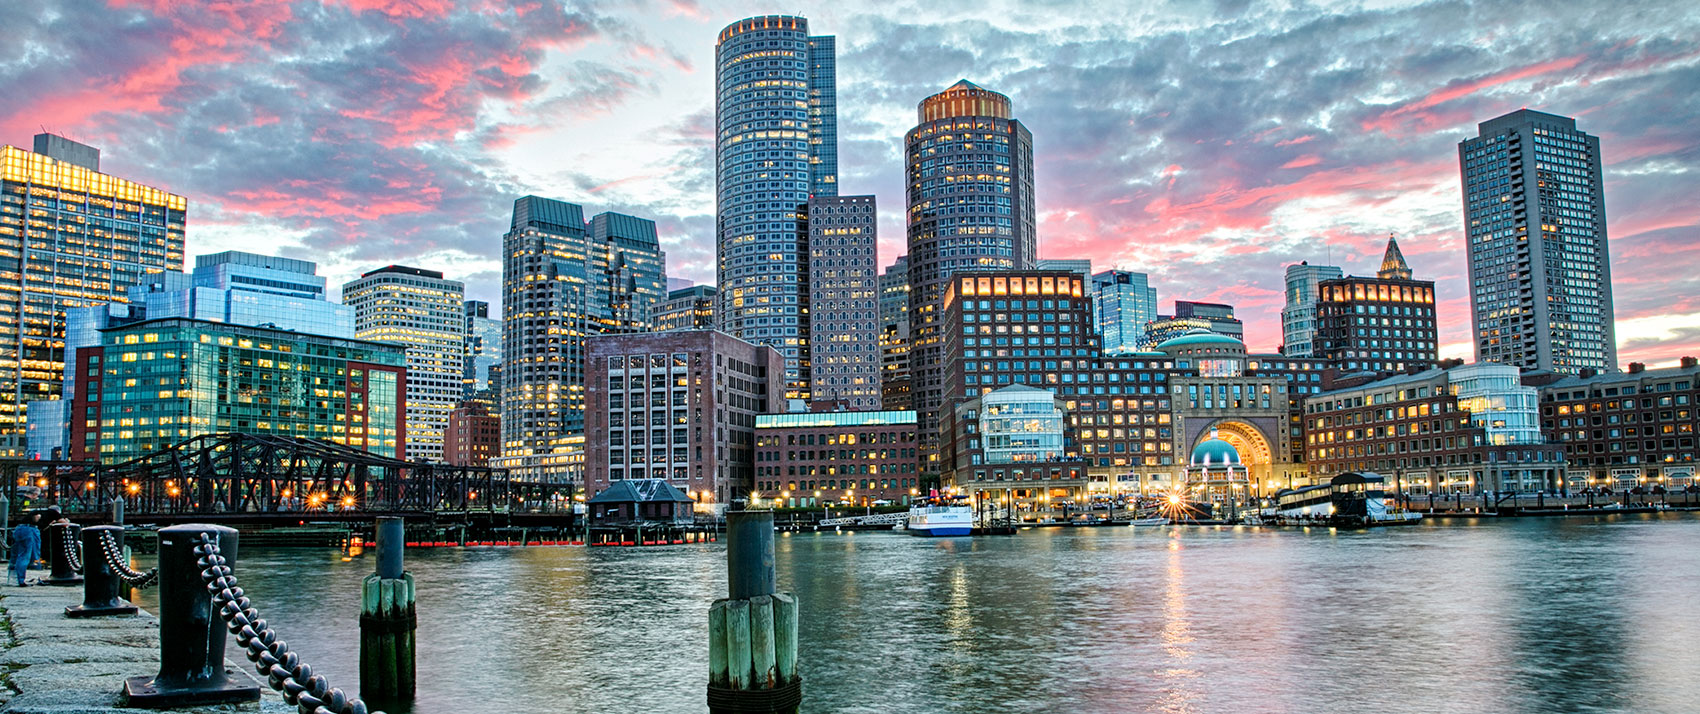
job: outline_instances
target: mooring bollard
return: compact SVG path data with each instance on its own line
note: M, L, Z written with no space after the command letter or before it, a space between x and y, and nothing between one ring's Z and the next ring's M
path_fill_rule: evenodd
M224 652L229 631L220 614L213 611L211 595L202 577L203 558L196 553L196 541L203 532L213 535L227 564L235 564L239 536L236 530L218 525L195 524L166 527L158 531L160 664L158 675L127 678L123 693L126 707L169 708L203 704L258 701L260 694L258 687L235 682L226 675Z
M103 534L110 534L122 540L123 528L118 526L92 526L82 530L82 552L84 559L84 600L82 605L65 607L66 616L75 618L116 615L132 615L137 613L137 608L122 601L119 596L121 580L118 572L110 562L102 538Z
M777 593L774 562L773 519L772 511L731 511L727 513L728 598L715 601L710 610L710 680L707 686L707 700L711 714L796 713L802 700L801 679L797 672L797 602L791 594Z
M398 704L412 701L415 694L415 638L417 626L414 577L404 570L405 533L403 519L396 517L379 517L376 525L377 569L363 580L362 589L360 672L362 697L376 704Z
M41 581L44 585L73 586L83 583L84 579L79 573L81 569L80 554L76 547L76 539L81 528L74 523L58 523L47 526L43 536L43 549L47 556L50 568L50 575Z

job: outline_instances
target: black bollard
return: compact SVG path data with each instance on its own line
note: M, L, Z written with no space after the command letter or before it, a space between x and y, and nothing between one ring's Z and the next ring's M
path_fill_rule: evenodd
M82 530L82 551L84 559L84 600L82 605L65 607L66 616L74 618L117 615L133 615L139 612L137 608L124 602L119 596L121 581L116 570L107 560L106 550L101 540L102 533L110 533L118 542L122 542L123 528L119 526L92 526Z
M360 669L362 698L378 705L401 704L412 701L415 695L415 651L417 622L414 577L404 570L403 554L405 547L403 519L396 517L379 517L375 537L377 549L376 572L363 580L362 589Z
M728 511L727 516L728 599L717 600L710 609L709 659L710 677L707 686L707 701L711 714L796 714L802 701L802 682L797 673L797 601L792 595L776 592L773 511Z
M231 528L203 523L166 527L158 531L160 658L160 669L158 675L127 678L123 692L124 706L152 708L171 708L205 704L258 701L261 695L258 687L232 681L226 674L224 652L229 632L221 616L212 610L210 594L203 580L194 540L202 533L212 533L218 538L219 550L230 566L235 567L239 534Z
M71 586L83 583L84 579L79 573L74 561L79 556L73 549L80 527L71 523L58 523L47 526L43 536L43 550L47 557L50 568L50 575L41 581L44 585Z

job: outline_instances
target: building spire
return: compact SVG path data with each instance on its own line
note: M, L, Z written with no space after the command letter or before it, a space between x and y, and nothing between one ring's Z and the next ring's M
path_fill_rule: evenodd
M1388 242L1380 268L1377 276L1382 279L1398 279L1407 280L1412 279L1412 273L1401 253L1393 233L1389 233Z

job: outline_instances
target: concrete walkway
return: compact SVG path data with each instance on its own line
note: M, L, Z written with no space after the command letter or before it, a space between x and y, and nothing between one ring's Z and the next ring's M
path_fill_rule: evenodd
M0 711L30 714L133 714L144 710L119 708L120 694L125 678L158 673L158 621L152 614L84 619L66 618L63 608L82 603L82 587L31 586L22 588L0 584ZM248 712L283 713L295 711L258 679L244 657L240 666L227 661L227 670L235 678L257 683L264 696L260 703L171 710L181 712ZM227 645L226 654L243 657L233 638ZM31 571L32 580L47 573Z

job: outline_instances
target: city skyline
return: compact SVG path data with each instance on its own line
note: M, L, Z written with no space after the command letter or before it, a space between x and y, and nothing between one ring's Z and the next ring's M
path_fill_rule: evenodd
M1649 17L1656 3L1599 17L1554 7L1532 23L1518 7L1470 8L1465 23L1444 3L1338 14L1251 10L1216 18L1175 10L1128 16L1116 7L1029 13L897 7L875 15L804 4L812 33L837 36L840 182L882 198L880 266L902 253L902 138L916 102L963 77L1011 96L1035 138L1040 258L1090 256L1096 269L1147 271L1163 297L1233 303L1255 350L1279 345L1282 267L1292 262L1357 266L1374 260L1388 231L1397 233L1413 270L1438 282L1442 357L1469 357L1468 294L1455 148L1482 121L1525 107L1577 118L1603 145L1621 362L1669 363L1700 348L1699 254L1693 212L1683 204L1700 151L1690 90L1698 81L1693 17ZM0 11L9 26L29 28L53 60L22 64L0 56L0 82L23 90L0 102L0 142L18 145L43 128L101 147L111 172L188 197L194 208L187 255L242 247L318 261L334 285L375 264L406 263L443 271L468 283L468 297L497 303L500 257L490 246L514 198L530 192L657 220L670 276L713 282L713 36L726 23L764 12L759 6L674 3L635 8L625 15L573 15L546 10L491 18L402 4L376 9L255 6L224 15L177 10L11 7ZM87 45L53 30L56 22L110 30L115 40ZM193 37L195 50L175 52L172 37ZM434 38L431 52L405 47L417 38ZM1469 27L1504 26L1491 40Z

